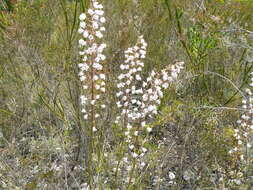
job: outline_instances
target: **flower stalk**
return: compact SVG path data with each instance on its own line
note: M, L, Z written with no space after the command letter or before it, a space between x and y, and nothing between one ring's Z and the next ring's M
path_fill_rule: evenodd
M128 148L128 154L132 163L129 175L128 188L132 180L136 169L144 168L146 164L142 161L144 156L148 151L144 144L149 140L142 138L143 134L152 132L152 128L147 125L148 121L152 120L153 117L158 114L158 107L160 104L163 97L163 91L168 88L171 83L177 80L179 74L183 68L184 62L179 62L164 69L160 72L152 71L146 79L143 79L142 72L144 65L143 61L146 56L146 52L147 44L142 36L139 36L136 45L130 48L125 51L125 59L124 64L119 65L122 72L118 77L118 83L117 85L118 91L116 95L119 99L117 106L120 110L121 115L117 117L115 123L122 125L126 139L125 141Z
M236 179L232 180L236 183L241 183L246 181L243 180L247 179L247 176L251 173L252 176L252 164L253 156L252 158L253 134L253 94L251 89L247 88L246 90L245 88L245 93L246 93L242 101L242 107L244 111L244 112L241 116L241 118L237 121L238 127L239 128L234 129L234 136L236 140L236 147L229 151L230 154L234 154L239 162L239 169L238 173L240 173L241 174L236 176L240 176L240 179ZM251 80L250 87L253 87L253 71L251 74Z
M101 118L101 111L106 107L103 103L103 99L105 91L105 85L106 75L104 69L104 64L106 57L103 52L106 47L106 44L102 42L103 37L103 33L106 29L105 30L104 24L106 21L104 14L103 8L102 4L99 4L97 0L92 0L90 7L87 12L87 14L83 13L79 16L80 22L80 26L78 30L82 37L79 41L80 52L79 53L81 57L81 62L78 66L80 71L78 74L82 85L83 93L80 98L82 107L81 111L83 115L83 119L86 120L89 125L89 141L88 156L89 154L88 162L89 184L92 188L93 179L92 158L94 151L94 134L99 130L97 122L96 122L98 118Z

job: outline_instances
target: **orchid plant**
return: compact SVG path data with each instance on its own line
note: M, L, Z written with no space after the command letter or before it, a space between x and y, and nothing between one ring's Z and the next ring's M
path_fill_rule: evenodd
M146 164L143 159L148 150L145 145L149 138L143 138L142 134L152 132L152 127L148 123L154 116L158 114L158 108L164 95L164 90L166 90L172 82L176 81L179 74L184 67L184 62L177 62L173 65L171 65L159 72L153 70L145 80L142 74L142 70L144 66L144 60L146 56L147 43L145 41L143 36L139 36L136 45L127 49L125 52L125 63L120 65L121 73L118 77L118 83L117 85L118 91L116 95L119 99L117 106L120 110L120 114L116 119L115 123L123 127L124 132L126 139L125 141L128 148L129 156L125 155L122 158L127 166L132 164L132 168L128 167L130 173L128 185L132 183L133 175L135 168L142 169L146 166ZM117 167L116 174L118 173L119 165ZM129 163L131 159L133 162Z
M147 44L142 35L140 35L135 46L128 48L125 52L125 61L120 66L121 73L118 77L117 90L116 97L120 100L116 103L120 113L115 122L123 129L125 137L125 143L121 143L121 153L125 146L128 150L124 152L115 169L116 175L116 181L122 162L128 165L127 170L129 172L127 175L127 188L133 181L133 176L136 169L143 169L146 165L143 159L148 150L145 144L149 139L141 137L143 133L151 133L152 129L149 123L159 112L158 108L164 95L164 91L169 87L172 82L176 81L179 74L184 67L184 62L178 62L169 66L161 71L151 71L146 79L143 76L142 71L144 67L144 62L147 52ZM95 154L101 155L101 152L96 152L97 147L94 146L95 135L100 129L98 125L98 120L101 120L101 113L106 107L104 98L106 89L106 75L104 65L106 61L106 57L103 52L107 45L102 42L103 36L103 32L106 30L104 26L105 21L103 7L97 0L92 0L90 8L87 10L87 14L83 13L79 16L80 22L80 27L77 31L83 36L79 41L81 61L78 65L79 69L79 78L82 85L83 93L80 97L81 111L83 115L83 119L89 124L89 145L88 152L89 156L87 169L89 182L87 187L92 188L96 187L94 179L95 178L93 157L99 157Z
M83 36L79 41L80 50L81 62L78 66L80 71L78 74L83 88L83 93L80 97L80 102L82 107L81 111L83 114L83 119L87 121L90 127L88 129L89 133L88 162L88 171L89 187L93 187L94 176L93 167L94 165L92 161L95 148L94 141L95 143L94 134L99 130L98 126L97 121L101 117L101 113L106 107L103 100L104 94L106 90L106 76L104 66L106 58L103 52L107 45L102 42L103 37L103 33L106 29L105 30L104 24L106 21L104 14L103 8L102 4L99 4L97 0L92 0L90 7L87 12L87 14L83 13L79 16L80 22L80 27L77 31ZM98 150L101 147L97 147Z
M233 172L234 174L232 181L234 183L238 185L245 183L245 178L251 171L251 176L252 174L252 167L251 167L253 159L252 153L253 139L253 94L251 89L247 88L246 90L245 88L245 95L242 101L242 108L244 113L242 114L240 119L236 121L239 127L234 129L234 136L236 140L236 147L229 151L230 154L232 154L236 155L238 162L239 169L237 172ZM249 86L253 88L253 71L251 74L251 82Z

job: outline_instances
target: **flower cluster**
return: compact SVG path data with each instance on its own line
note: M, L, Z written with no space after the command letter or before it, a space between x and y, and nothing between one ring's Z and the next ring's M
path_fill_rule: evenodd
M130 112L133 110L139 111L137 110L139 109L135 106L141 106L141 101L137 99L137 96L143 94L143 90L142 87L138 88L136 86L136 81L142 81L141 72L144 66L142 59L144 59L146 55L146 50L147 44L143 38L143 36L140 36L138 40L136 45L133 47L129 48L125 52L125 64L121 64L119 68L123 71L122 72L118 77L119 82L117 86L119 90L116 95L116 96L120 98L121 99L117 103L118 108L122 108L121 110L121 114L124 115L133 120L136 120L139 116L140 118L139 114L135 115Z
M82 62L78 66L80 70L79 75L80 80L85 94L80 97L81 101L81 105L83 106L82 111L85 120L90 119L93 121L101 115L98 112L99 108L105 108L105 105L101 104L100 100L105 91L105 84L106 76L104 72L103 63L107 57L102 53L106 47L106 43L101 43L101 39L103 38L103 33L105 30L104 24L106 20L103 15L104 15L103 6L96 1L97 0L92 0L91 7L88 11L87 16L84 12L79 16L80 22L80 27L78 31L82 35L82 39L79 40L80 51L79 53L82 58ZM93 131L97 130L93 125ZM88 106L92 107L89 111Z
M177 79L178 75L183 68L184 62L176 62L176 63L163 70L159 73L159 72L152 71L149 76L146 80L142 85L145 89L142 97L142 108L141 106L143 113L143 119L148 116L149 117L158 113L157 108L160 104L163 97L163 91L168 88L170 83L174 82Z
M141 74L141 72L144 66L144 62L142 61L146 56L146 50L147 44L142 36L140 36L135 46L130 48L125 51L125 63L120 65L122 72L118 77L119 81L117 85L118 91L116 95L119 99L117 105L121 110L121 116L117 116L116 123L122 120L122 124L125 128L126 142L129 143L129 148L131 151L132 158L143 157L147 150L144 146L137 141L139 135L145 128L149 133L153 129L146 125L146 120L154 115L158 114L158 107L163 97L163 91L169 87L169 84L177 79L178 75L183 68L184 62L178 62L174 65L172 65L165 69L160 72L152 71L149 75L145 81Z
M240 156L241 160L244 160L245 152L248 153L252 146L253 141L252 137L253 133L253 95L252 91L248 88L244 91L246 92L246 96L245 97L242 101L242 107L244 111L244 114L241 115L241 120L240 118L237 122L240 127L236 129L234 129L234 137L236 138L238 146L231 150L230 153L237 152L239 153L240 151ZM251 73L251 82L250 86L253 86L253 73Z
M233 149L229 151L230 154L234 154L238 157L242 164L242 165L249 164L250 161L252 161L252 156L253 136L253 94L252 92L248 87L245 91L245 96L242 101L242 108L244 112L241 116L241 118L236 122L239 126L238 128L234 129L234 136L237 142L237 146L233 148ZM251 74L251 81L250 86L253 87L253 71ZM241 178L243 177L241 174ZM239 173L243 174L240 172L239 172Z

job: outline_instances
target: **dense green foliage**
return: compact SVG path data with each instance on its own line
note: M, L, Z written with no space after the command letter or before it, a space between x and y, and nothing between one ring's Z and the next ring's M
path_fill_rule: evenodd
M235 144L233 129L238 127L236 121L240 116L241 91L248 86L250 79L249 73L253 72L253 1L249 0L110 0L102 0L107 20L106 30L108 83L107 102L104 141L106 149L117 152L120 133L119 127L113 124L118 110L115 105L116 79L120 71L119 66L124 60L124 50L135 44L138 35L143 34L148 44L148 54L145 63L145 74L154 68L161 69L178 60L185 62L185 68L178 83L172 88L168 90L159 108L160 114L152 123L156 128L151 135L153 140L149 145L151 150L150 159L156 160L144 174L146 179L128 188L131 189L253 189L253 172L248 172L248 182L238 186L229 184L229 179L237 178L230 171L238 170L236 157L227 153ZM88 0L22 0L16 1L0 0L0 189L12 190L17 189L33 190L38 189L78 189L80 184L84 183L86 175L80 166L85 167L87 136L80 109L79 98L81 89L79 80L77 76L79 59L78 50L78 18L80 13L86 11L89 4ZM107 173L109 184L106 189L116 189L121 187L112 179L110 162L104 162L109 165ZM168 171L176 172L176 186L168 184ZM164 180L154 187L151 182L154 175L158 175ZM159 174L148 176L154 168L158 168ZM162 148L158 149L160 141Z

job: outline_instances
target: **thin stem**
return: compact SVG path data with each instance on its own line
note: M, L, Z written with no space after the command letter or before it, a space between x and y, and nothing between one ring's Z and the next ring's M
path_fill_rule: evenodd
M134 172L136 165L136 159L134 159L133 166L131 170L131 171L128 183L127 188L127 190L130 186L134 173Z
M115 176L115 182L117 186L117 181L119 169L120 164L124 156L124 154L122 154L121 160L120 158L117 164ZM123 149L124 145L123 147L124 143L124 139L122 143L121 141L119 152L120 151L121 154L123 151Z

